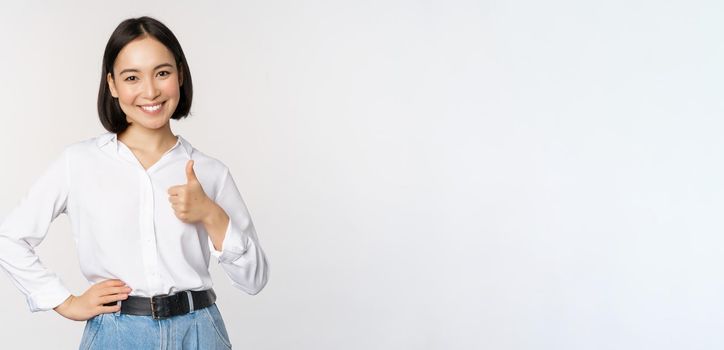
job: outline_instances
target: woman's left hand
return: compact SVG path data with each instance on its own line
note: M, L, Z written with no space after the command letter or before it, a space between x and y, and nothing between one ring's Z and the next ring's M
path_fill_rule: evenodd
M203 221L208 217L215 207L215 203L206 195L194 172L193 168L194 160L188 160L186 167L187 184L181 185L173 186L168 189L169 199L176 216L184 223L194 223Z

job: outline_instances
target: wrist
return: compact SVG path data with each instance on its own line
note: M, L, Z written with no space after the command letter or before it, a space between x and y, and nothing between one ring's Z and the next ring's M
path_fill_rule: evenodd
M76 297L72 294L71 294L60 304L53 308L56 311L62 310L67 308L73 301L75 298Z
M225 214L223 210L216 203L209 199L207 213L202 219L202 223L206 226L214 225L214 224L222 219Z

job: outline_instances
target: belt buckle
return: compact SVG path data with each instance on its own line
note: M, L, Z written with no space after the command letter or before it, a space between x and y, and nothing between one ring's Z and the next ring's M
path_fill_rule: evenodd
M158 305L157 299L168 296L168 294L158 294L160 295L155 295L151 297L151 308L152 318L157 320L160 319L167 318L168 316L159 315L156 309L156 305Z

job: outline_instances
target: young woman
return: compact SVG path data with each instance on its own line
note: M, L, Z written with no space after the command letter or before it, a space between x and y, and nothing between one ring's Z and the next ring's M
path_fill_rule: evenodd
M269 266L245 204L227 167L220 161L202 153L170 129L170 120L188 116L192 100L192 82L189 67L179 42L167 27L153 18L141 17L123 21L112 34L105 49L98 103L100 121L108 133L67 146L0 226L0 264L10 275L14 284L24 293L31 311L54 310L70 320L87 320L80 349L229 349L231 345L222 317L216 305L208 266L211 254L215 257L234 286L251 295L257 294L267 283ZM77 246L81 271L92 286L79 296L72 295L58 277L41 263L33 250L44 238L52 221L62 213L68 215Z

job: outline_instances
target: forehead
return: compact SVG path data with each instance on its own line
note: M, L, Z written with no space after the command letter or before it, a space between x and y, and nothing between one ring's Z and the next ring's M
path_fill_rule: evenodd
M119 53L114 63L114 70L132 68L142 70L152 69L162 63L168 63L175 66L175 60L171 51L164 45L156 39L150 36L146 36L134 40L125 45Z

